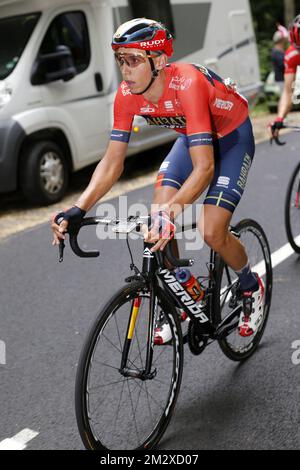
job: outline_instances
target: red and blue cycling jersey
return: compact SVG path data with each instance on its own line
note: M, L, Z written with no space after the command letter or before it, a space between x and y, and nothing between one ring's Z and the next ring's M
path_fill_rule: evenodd
M165 67L166 81L163 94L156 105L145 99L143 95L132 95L125 81L120 84L116 96L114 106L114 123L111 135L111 140L123 142L129 142L133 120L135 115L144 117L149 125L167 127L187 136L189 147L200 145L213 145L214 140L224 137L240 126L248 118L248 103L246 99L234 90L226 86L221 78L213 72L200 65L179 63L174 63Z
M292 45L286 50L284 60L285 70L285 74L296 74L297 70L297 68L300 64L300 51L294 46Z

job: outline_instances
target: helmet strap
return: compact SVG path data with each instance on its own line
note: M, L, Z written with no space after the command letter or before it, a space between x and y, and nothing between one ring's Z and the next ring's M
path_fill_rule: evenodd
M133 93L136 95L141 95L145 93L152 85L154 81L158 76L160 71L156 70L153 59L149 57L148 59L150 63L152 73L152 77L148 85L143 91L138 93ZM146 51L147 56L151 55L149 51Z

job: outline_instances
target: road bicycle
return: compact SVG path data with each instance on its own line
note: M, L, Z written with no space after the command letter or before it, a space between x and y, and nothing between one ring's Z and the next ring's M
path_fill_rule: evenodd
M287 237L290 244L296 253L300 253L300 161L293 171L288 184L285 200L285 225ZM294 131L300 131L300 127L296 126L283 126L284 129L290 129ZM286 142L280 141L278 137L274 138L277 145L285 145Z
M223 353L232 361L242 361L248 358L256 351L264 332L268 318L272 294L272 269L270 251L266 235L258 223L249 219L242 220L234 227L230 227L231 232L243 242L246 247L252 268L263 278L265 285L265 299L262 322L256 333L245 339L238 334L237 327L242 307L242 300L237 276L223 261L217 253L211 250L206 275L197 277L205 293L201 301L196 303L176 278L173 271L165 267L166 258L172 267L192 267L194 259L178 259L174 257L170 242L163 252L151 252L151 244L144 241L141 270L134 262L129 241L129 233L142 234L142 226L149 218L132 216L126 219L84 218L80 224L68 226L71 249L80 257L98 257L99 251L84 252L79 246L77 236L82 227L101 224L108 226L116 233L124 233L131 258L131 275L125 279L126 284L100 309L85 340L78 365L75 392L76 415L79 431L85 448L99 450L110 449L127 450L150 449L157 446L168 426L176 404L182 379L184 348L185 343L194 355L199 355L214 341L218 342ZM172 338L166 345L154 345L154 330L161 317L170 325ZM183 332L180 315L183 310L189 319ZM196 223L178 228L177 233L195 229ZM60 262L63 258L64 241L60 245Z

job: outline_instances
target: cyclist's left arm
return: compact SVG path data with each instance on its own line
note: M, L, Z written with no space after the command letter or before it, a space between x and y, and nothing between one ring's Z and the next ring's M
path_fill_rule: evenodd
M282 95L279 103L278 110L278 117L282 119L284 119L287 115L291 109L292 105L293 85L295 80L296 74L294 73L286 73L284 79L285 77L284 87Z

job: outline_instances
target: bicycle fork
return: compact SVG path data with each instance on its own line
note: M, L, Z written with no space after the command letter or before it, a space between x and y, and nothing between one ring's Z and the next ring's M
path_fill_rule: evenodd
M129 354L134 336L135 328L139 313L142 299L141 297L137 297L133 300L128 324L127 331L122 354L121 367L119 370L124 377L139 379L143 381L153 379L156 375L157 371L155 369L151 372L153 356L153 346L155 313L157 307L155 303L156 301L153 289L150 289L150 305L148 331L146 361L145 369L140 369L128 367L128 362L130 366Z

